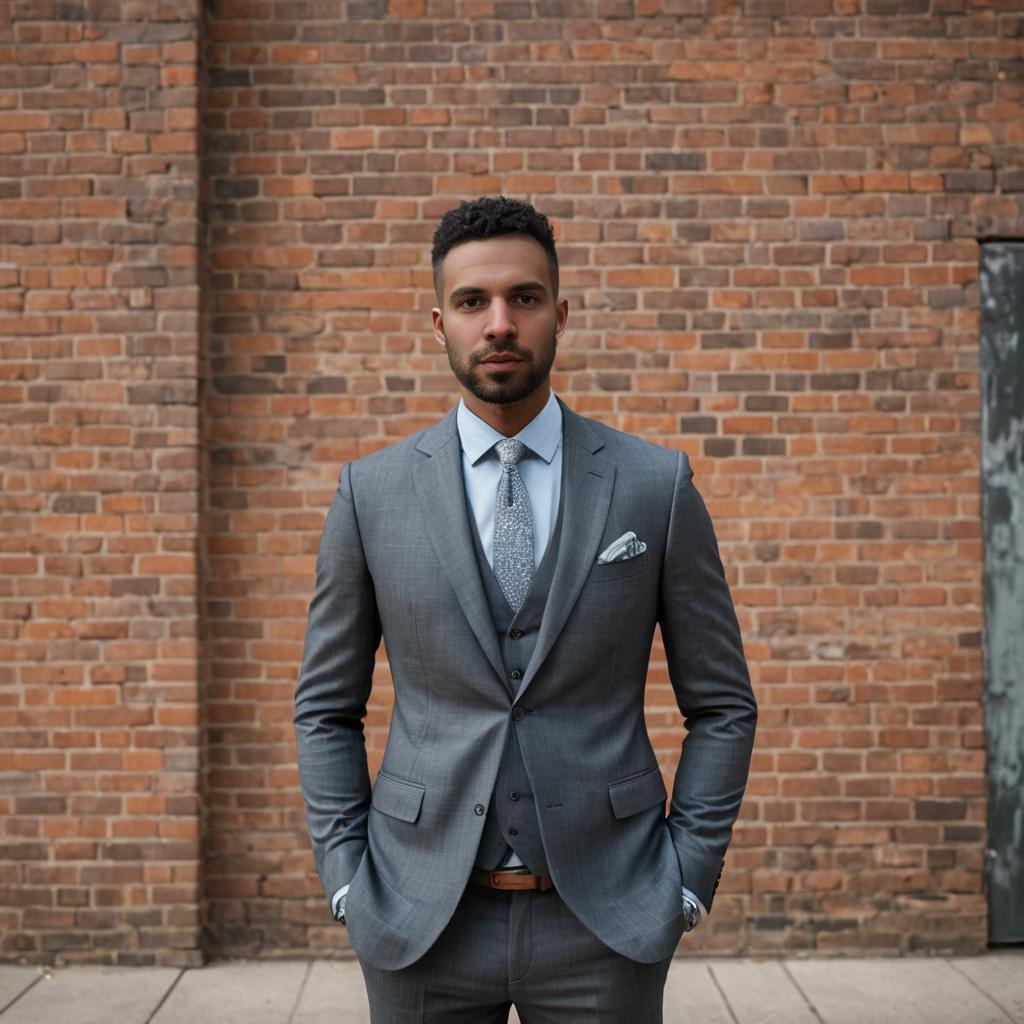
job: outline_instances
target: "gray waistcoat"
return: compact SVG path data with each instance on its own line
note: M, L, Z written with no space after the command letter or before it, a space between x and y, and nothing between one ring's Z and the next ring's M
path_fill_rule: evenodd
M514 727L510 733L492 796L476 861L478 867L492 870L500 864L510 846L534 874L545 874L548 870L531 786ZM558 555L564 500L560 499L556 523L526 599L514 617L484 552L471 507L469 517L480 572L503 659L510 699L514 697L533 654Z

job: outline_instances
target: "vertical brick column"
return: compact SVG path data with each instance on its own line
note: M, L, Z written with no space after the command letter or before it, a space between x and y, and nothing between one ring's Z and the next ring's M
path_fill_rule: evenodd
M199 851L196 558L198 472L197 339L198 303L197 0L160 3L106 0L23 2L0 4L0 400L5 427L0 482L0 631L0 958L43 962L198 963Z

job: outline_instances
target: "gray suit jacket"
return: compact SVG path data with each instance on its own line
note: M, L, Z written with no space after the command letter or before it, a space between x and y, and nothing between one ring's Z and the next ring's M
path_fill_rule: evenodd
M324 526L296 699L298 758L314 857L327 899L349 882L346 915L352 945L361 960L383 969L399 969L422 957L445 927L469 879L508 732L516 729L535 796L546 855L557 891L582 922L607 945L634 960L651 963L671 955L682 933L680 887L685 884L709 910L747 779L757 713L738 626L709 515L694 485L687 457L581 417L563 405L563 521L559 555L533 657L512 700L470 533L454 407L441 422L387 449L345 465ZM645 727L644 692L654 627L660 621L673 690L689 730L675 776L669 815L662 775ZM375 653L383 633L396 700L382 765L371 791L363 730ZM644 553L627 561L596 564L597 553L629 529L648 545Z

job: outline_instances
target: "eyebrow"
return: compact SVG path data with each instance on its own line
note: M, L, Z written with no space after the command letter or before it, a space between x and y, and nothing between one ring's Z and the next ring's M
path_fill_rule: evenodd
M485 294L487 289L477 286L470 285L458 288L452 291L448 297L450 302L469 296ZM525 281L512 286L506 291L513 293L531 291L540 291L544 294L548 294L548 288L540 282L534 281Z

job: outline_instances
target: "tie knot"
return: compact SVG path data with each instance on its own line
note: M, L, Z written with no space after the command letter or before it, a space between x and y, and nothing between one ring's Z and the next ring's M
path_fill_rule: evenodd
M516 465L520 460L525 452L525 446L520 440L513 438L506 438L496 443L496 449L503 468L508 468Z

